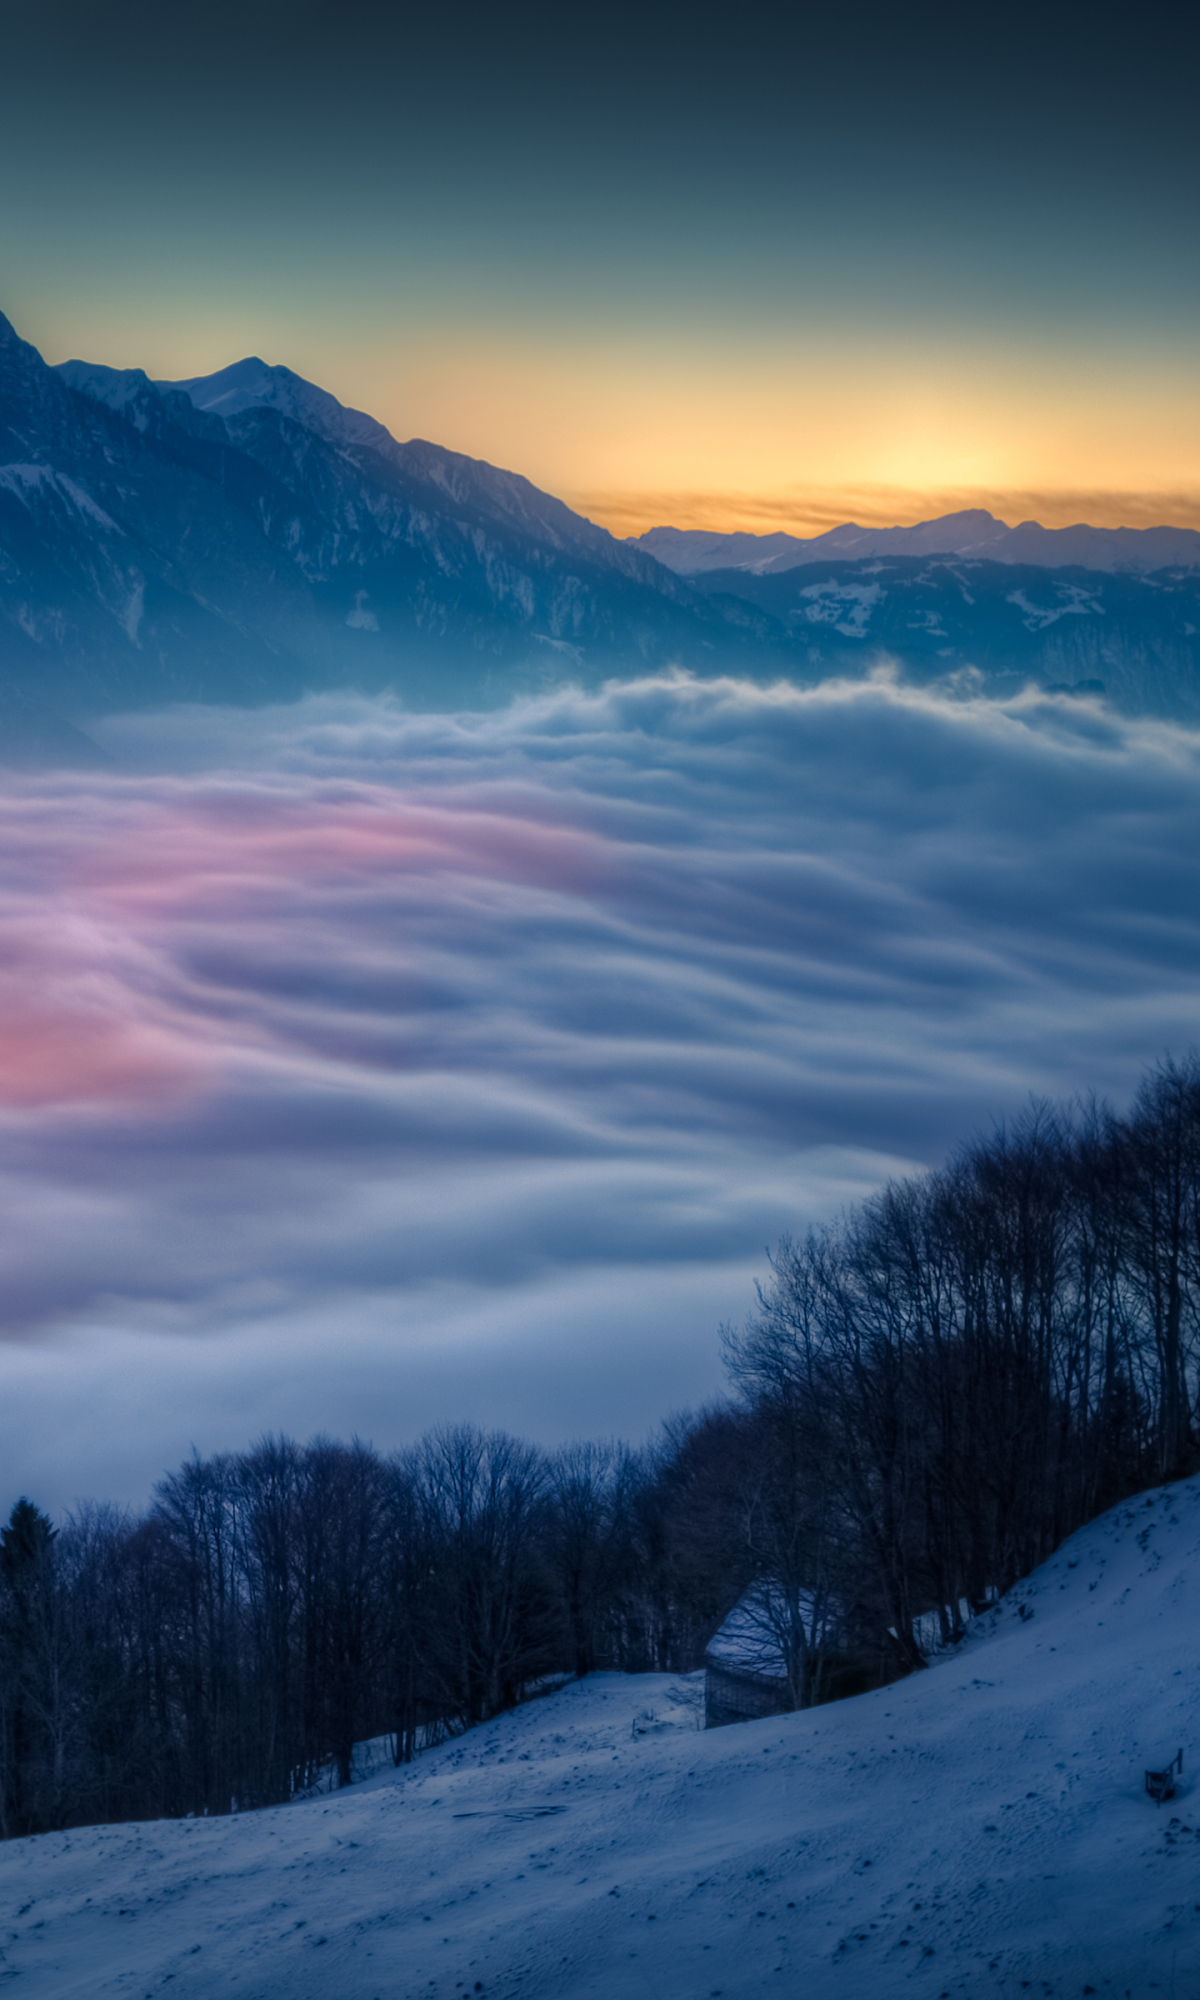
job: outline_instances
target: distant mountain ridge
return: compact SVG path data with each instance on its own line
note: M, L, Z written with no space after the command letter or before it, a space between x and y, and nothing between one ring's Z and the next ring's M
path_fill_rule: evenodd
M764 638L808 681L862 673L886 661L912 682L940 684L946 692L1010 698L1031 682L1054 692L1106 697L1113 706L1130 714L1149 714L1200 725L1200 570L1189 568L1144 573L1039 567L953 557L893 556L853 562L825 560L764 574L718 569L691 576L693 586L727 608L758 609Z
M1011 528L984 509L968 509L904 528L870 529L848 522L809 539L780 532L762 535L655 527L630 541L682 576L691 576L717 570L743 570L755 575L777 574L806 564L833 560L856 561L882 556L944 556L1051 568L1078 567L1105 572L1130 571L1148 573L1171 567L1200 567L1200 531L1169 526L1107 529L1081 524L1050 530L1031 520Z
M287 369L251 357L211 375L175 383L76 359L51 368L0 314L0 760L89 757L88 723L107 713L184 702L264 704L327 688L392 689L414 707L480 708L567 678L585 685L665 668L810 682L892 661L913 679L1006 693L1030 681L1087 692L1100 685L1123 708L1200 721L1200 537L1183 530L1011 530L979 510L906 529L867 531L847 526L806 543L787 536L707 536L666 528L623 542L518 475L422 440L398 441L380 424ZM1047 549L1073 557L1081 546L1093 567L1048 567Z

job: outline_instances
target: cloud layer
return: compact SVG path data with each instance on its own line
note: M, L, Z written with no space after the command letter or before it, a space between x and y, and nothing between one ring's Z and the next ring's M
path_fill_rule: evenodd
M1200 739L1072 702L939 700L886 683L804 690L656 679L585 696L567 690L484 716L410 716L390 704L327 699L260 715L207 711L110 725L111 775L11 781L0 804L0 1292L9 1485L56 1507L85 1492L135 1498L180 1453L242 1443L263 1428L358 1430L386 1447L441 1417L470 1416L550 1438L591 1429L642 1433L666 1410L716 1387L716 1324L745 1310L767 1244L1017 1107L1030 1090L1058 1095L1094 1086L1124 1099L1146 1061L1196 1040L1200 966Z

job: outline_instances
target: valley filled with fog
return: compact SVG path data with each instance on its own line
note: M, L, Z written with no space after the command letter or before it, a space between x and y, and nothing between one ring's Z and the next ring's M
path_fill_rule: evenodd
M331 695L253 713L206 708L109 720L94 731L110 763L101 771L13 776L0 801L4 1171L2 1387L11 1421L5 1507L23 1490L54 1511L87 1494L141 1501L160 1471L188 1452L239 1447L265 1428L366 1436L386 1450L439 1421L469 1419L552 1441L587 1432L644 1436L668 1412L719 1389L718 1325L748 1311L771 1245L1044 1095L1100 1090L1123 1106L1147 1062L1193 1043L1200 936L1200 736L1068 698L942 699L883 679L803 689L658 674L585 694L562 687L485 714L410 714L393 701Z

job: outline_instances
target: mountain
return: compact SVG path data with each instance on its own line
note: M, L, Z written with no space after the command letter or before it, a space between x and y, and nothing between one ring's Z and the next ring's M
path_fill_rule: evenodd
M809 2000L936 2000L938 1996L1200 1993L1194 1753L1200 1487L1191 1480L1118 1507L1079 1533L922 1672L872 1693L800 1713L700 1733L694 1679L596 1673L346 1789L236 1816L78 1828L0 1844L5 1977L46 1996L173 1992L189 2000L237 1986L252 1999L483 1994L486 2000L639 2000L802 1993ZM1183 1747L1183 1778L1176 1799L1156 1807L1143 1788L1146 1767L1163 1767Z
M400 445L382 427L291 373L253 360L181 386L74 360L53 369L0 317L0 734L21 708L50 727L54 717L78 724L112 709L183 700L250 702L291 698L314 686L398 687L410 700L445 707L491 701L565 670L596 680L609 671L681 660L703 666L743 645L744 612L733 619L643 552L631 549L519 476L419 440Z
M1126 709L1200 722L1200 536L1181 530L1010 529L979 509L907 529L868 531L848 525L816 538L699 535L660 527L635 543L618 540L521 476L422 440L398 441L380 423L284 368L250 357L212 375L172 383L76 359L51 368L0 315L0 762L94 759L88 724L106 713L184 702L257 703L290 700L313 688L395 689L411 706L484 707L565 677L585 683L665 668L813 681L893 662L911 678L1007 693L1029 682L1106 695Z
M988 560L894 557L862 562L828 561L767 573L730 569L692 574L691 585L728 608L753 606L761 616L760 643L807 680L862 673L884 660L901 666L907 679L1007 698L1030 682L1060 692L1104 696L1120 710L1200 724L1200 569L1189 567L1141 573L1065 567L1054 569Z
M253 356L210 375L156 385L163 394L182 393L198 410L227 419L254 408L270 408L319 435L338 449L361 447L384 451L395 443L387 429L367 414L341 405L334 396L312 385L284 366L270 366ZM83 364L67 363L66 370L80 370Z
M763 576L830 560L857 561L878 557L949 556L1009 564L1051 568L1076 567L1105 572L1151 572L1170 567L1200 567L1200 531L1170 527L1101 529L1082 524L1049 531L1033 520L1011 528L984 509L963 510L907 528L867 529L847 523L808 539L781 532L760 536L745 532L727 534L660 526L630 541L682 576L733 569Z

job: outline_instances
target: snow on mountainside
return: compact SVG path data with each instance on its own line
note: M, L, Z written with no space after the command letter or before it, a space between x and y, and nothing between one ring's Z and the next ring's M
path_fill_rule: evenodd
M805 564L782 572L710 571L691 577L692 588L719 603L754 605L781 652L788 648L814 680L829 674L867 671L875 663L895 663L907 679L941 686L946 693L1011 698L1031 681L1056 691L1107 698L1119 710L1200 721L1200 569L1180 568L1146 574L1027 566L954 558L890 556L854 564L842 561Z
M284 366L271 366L252 356L210 375L176 382L161 381L154 384L158 391L184 393L198 410L227 419L255 407L271 407L339 447L364 445L378 448L391 440L386 428L368 415L342 405L334 396L309 383Z
M1033 520L1011 528L984 509L964 510L907 528L865 529L850 522L808 539L779 532L763 536L657 527L630 541L682 576L736 568L754 575L778 574L806 564L835 560L856 561L879 556L945 556L1042 567L1077 566L1094 570L1151 572L1173 566L1200 566L1200 531L1170 527L1101 529L1082 524L1049 531Z
M687 1689L662 1677L600 1675L475 1730L417 1763L334 1796L240 1818L88 1829L12 1842L0 1849L2 1975L57 2000L160 1990L199 1996L232 1987L252 2000L520 1994L527 2000L690 2000L802 1991L807 2000L948 2000L963 1995L1189 1995L1200 1992L1200 1794L1193 1768L1200 1749L1200 1481L1130 1501L1080 1533L924 1674L836 1706L699 1735ZM1143 1771L1183 1746L1185 1776L1176 1800L1156 1808L1143 1793Z
M385 462L387 470L428 486L439 501L474 507L562 551L576 550L626 575L666 583L653 575L657 566L519 475L419 439L400 442L380 423L364 413L342 405L335 397L285 368L250 357L210 376L153 385L164 394L183 394L198 411L226 421L240 441L253 438L253 428L231 421L255 411L272 410L350 456L359 471L371 471L371 452Z
M155 384L142 372L73 361L51 369L0 315L0 686L0 760L8 760L16 721L76 744L70 726L91 716L177 701L285 701L317 687L394 688L419 706L487 706L568 671L595 682L620 665L727 661L744 640L720 607L707 604L669 571L515 475L418 440L399 445L384 428L288 371L252 361L181 387ZM64 509L67 493L91 502Z
M102 365L72 360L56 366L54 373L70 387L94 401L111 409L124 412L138 407L154 396L155 388L142 369L116 369Z

